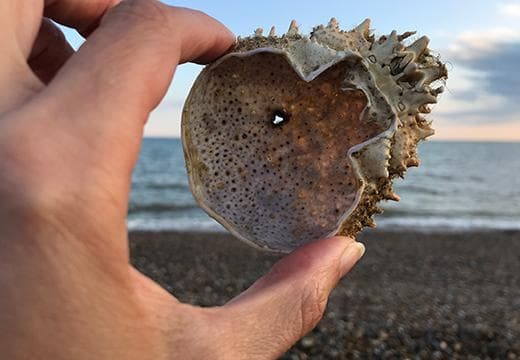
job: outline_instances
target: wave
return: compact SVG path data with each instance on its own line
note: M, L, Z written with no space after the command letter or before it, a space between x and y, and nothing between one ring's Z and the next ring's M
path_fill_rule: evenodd
M210 233L219 232L224 232L228 231L224 227L214 220L208 217L207 218L173 219L151 219L139 218L127 219L127 226L130 231L165 231L196 232L206 232Z
M440 195L444 193L444 192L438 190L433 188L424 186L407 184L399 184L396 188L398 192L406 193L410 192L411 193L424 193L430 195Z
M132 188L135 190L143 190L150 189L165 190L163 189L170 190L184 190L188 191L190 186L186 183L164 183L144 182L136 182L132 184Z
M520 230L520 221L515 219L503 218L465 218L443 217L411 217L389 218L382 218L377 221L378 228L385 230L409 230L430 232L439 231L467 231L490 230Z
M437 209L433 210L423 209L388 208L385 208L381 218L390 218L411 217L420 219L437 218L452 218L466 220L470 220L474 218L484 218L490 220L504 218L515 217L517 214L512 210L507 212L502 209L491 209L487 210L483 209L476 209L472 210L464 209Z
M421 173L417 174L414 174L419 177L424 178L442 180L446 180L450 181L455 179L456 177L452 175L442 174L441 174L431 171L426 170Z
M145 204L131 204L129 207L129 214L142 213L151 213L174 212L184 212L195 209L200 209L196 204L192 203L187 204L161 203L149 203Z

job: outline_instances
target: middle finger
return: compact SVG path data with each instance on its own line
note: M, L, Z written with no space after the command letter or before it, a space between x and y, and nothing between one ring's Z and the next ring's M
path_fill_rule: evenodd
M53 22L46 18L43 18L39 32L28 60L28 64L37 76L45 83L49 82L68 59L74 54L74 50L66 39L63 33Z

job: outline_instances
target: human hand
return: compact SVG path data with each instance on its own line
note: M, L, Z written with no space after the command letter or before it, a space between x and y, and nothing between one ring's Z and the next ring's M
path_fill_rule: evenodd
M200 308L179 302L155 283L130 266L126 220L132 170L138 155L144 125L150 112L164 96L178 63L193 61L203 63L215 59L233 44L234 37L222 24L200 12L167 6L153 0L119 2L107 0L59 0L37 1L3 0L0 4L0 83L3 88L0 105L0 353L7 359L172 359L270 359L280 355L315 325L322 316L329 293L338 281L362 255L363 247L351 239L338 237L326 239L304 246L276 264L271 272L223 307ZM76 29L89 38L77 53L73 51L57 28L48 20L42 21L42 13L47 17Z

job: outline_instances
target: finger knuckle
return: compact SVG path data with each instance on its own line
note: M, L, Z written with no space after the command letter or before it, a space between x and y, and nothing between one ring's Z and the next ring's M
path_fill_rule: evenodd
M313 278L311 282L306 287L301 300L301 319L302 327L300 336L302 336L316 326L320 320L321 320L326 309L328 298L328 293L326 292L318 278Z
M156 0L126 0L110 10L107 15L107 19L117 17L126 22L131 21L135 23L142 24L165 25L168 21L168 17L167 15L169 7Z

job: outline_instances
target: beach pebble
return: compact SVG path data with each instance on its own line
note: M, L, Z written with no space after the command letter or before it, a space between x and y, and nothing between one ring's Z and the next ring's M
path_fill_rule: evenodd
M315 343L315 342L314 338L310 336L305 336L301 341L301 343L302 347L307 348L308 348L312 347Z

